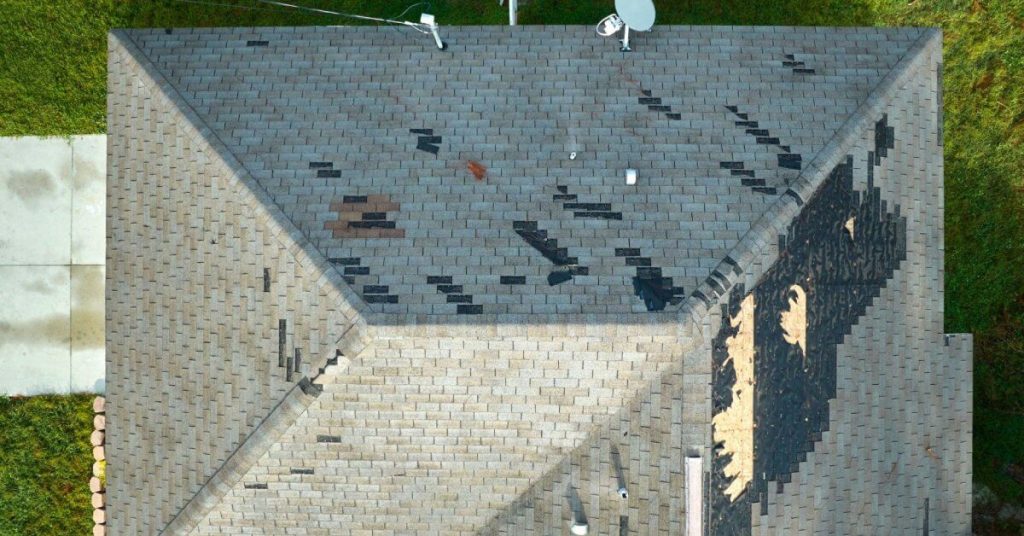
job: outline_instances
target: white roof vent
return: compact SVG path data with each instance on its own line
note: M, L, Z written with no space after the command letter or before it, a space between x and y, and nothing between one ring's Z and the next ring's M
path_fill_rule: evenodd
M637 181L637 169L626 169L626 185L635 185Z

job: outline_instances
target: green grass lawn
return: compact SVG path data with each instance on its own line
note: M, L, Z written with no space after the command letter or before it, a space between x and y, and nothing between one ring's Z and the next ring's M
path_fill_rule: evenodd
M92 535L92 517L91 494L88 485L92 472L92 449L89 438L93 428L92 395L81 395L16 398L0 397L0 536Z
M939 26L945 31L946 294L947 331L976 333L976 478L1010 498L1024 501L1024 490L992 468L1009 461L1024 462L1024 347L1024 63L1024 0L657 0L659 23L720 24ZM288 25L351 23L333 17L273 9L253 10L154 0L0 0L0 135L97 133L105 131L105 33L109 27ZM531 0L521 11L521 23L593 24L613 10L613 0ZM492 0L437 0L429 7L442 24L505 24L507 11ZM321 1L318 6L379 16L397 16L415 0ZM258 5L250 0L210 0L246 6ZM1004 449L986 448L994 443L1007 445Z

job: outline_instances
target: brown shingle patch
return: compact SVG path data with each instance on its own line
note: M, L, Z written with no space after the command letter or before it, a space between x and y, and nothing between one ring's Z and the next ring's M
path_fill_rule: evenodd
M344 200L331 202L329 208L338 214L338 220L325 222L324 229L331 230L334 238L405 238L405 231L396 227L396 222L388 220L389 213L400 211L400 204L392 202L387 195L369 195L367 196L347 196Z

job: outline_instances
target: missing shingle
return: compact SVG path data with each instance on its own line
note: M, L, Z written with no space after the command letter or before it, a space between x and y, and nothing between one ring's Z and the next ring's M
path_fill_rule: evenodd
M299 372L301 368L301 348L294 348L294 359L293 363L295 372Z
M550 286L555 286L568 281L573 278L572 272L567 270L562 270L558 271L554 271L550 273L547 279Z
M779 167L786 169L800 170L802 165L802 156L799 154L793 154L786 153L782 154L778 154L777 157Z
M648 311L662 311L668 303L677 303L682 300L680 296L684 293L682 287L672 287L672 279L662 277L660 268L653 268L637 267L638 275L633 278L633 284L634 294L643 300L644 304Z
M246 489L263 490L268 489L268 485L265 483L246 483L242 486Z
M526 276L500 276L500 284L507 285L522 285L526 283Z
M329 162L321 161L314 161L309 163L309 169L329 169L333 168L333 163Z
M267 268L263 268L263 292L270 292L271 281L270 280L270 270Z
M622 220L622 213L612 211L612 207L610 203L597 203L575 202L577 197L575 194L568 194L568 187L564 186L557 186L558 191L562 193L553 196L554 201L567 201L562 204L564 209L569 210L573 210L574 217L579 218L609 219L616 220Z
M396 229L396 222L392 221L372 220L364 220L360 221L351 221L348 225L350 229Z
M575 202L573 203L564 203L563 207L568 210L602 211L611 211L611 203L581 203Z
M547 232L543 230L536 230L530 231L517 229L516 233L520 235L526 242L551 262L556 265L562 266L576 263L576 258L568 256L566 248L559 248L556 239L551 239L547 237ZM533 227L536 227L536 222L529 222L533 223Z
M305 475L314 475L314 469L310 468L290 468L290 474Z
M293 357L290 356L286 358L286 381L291 382L293 378Z
M724 295L727 289L719 281L714 278L709 276L709 277L705 279L705 283L712 287L712 291L714 295L719 296Z
M363 296L364 301L367 303L394 304L399 303L397 295L373 294Z
M436 155L439 151L440 147L436 145L429 144L423 143L417 143L416 149Z
M588 211L584 212L574 212L573 216L577 218L607 219L612 220L622 220L622 214L618 212L605 212Z
M269 45L269 41L263 40L250 40L246 42L246 47L264 47Z
M279 319L279 346L278 350L279 356L278 367L285 367L285 350L287 339L287 321L283 319Z
M427 276L428 284L435 284L438 293L446 295L445 302L449 304L457 304L472 305L473 301L472 295L465 293L463 285L459 284L453 284L451 276ZM459 309L464 305L458 305ZM464 314L475 314L473 313L461 313Z
M785 191L783 195L790 197L794 199L798 206L803 206L804 202L803 198L794 190L790 188Z
M704 303L705 307L710 307L711 303L707 296L699 290L696 290L690 295L698 299Z
M317 435L315 440L319 443L341 443L341 437L333 435Z
M930 532L930 499L926 497L924 504L924 509L923 530L922 532L923 536L929 536Z
M416 149L436 155L439 151L442 140L442 137L433 135L433 129L410 129L410 133L418 134Z
M388 220L389 215L400 211L401 205L393 202L385 195L363 195L359 196L347 195L340 201L331 202L329 206L330 210L337 213L337 220L324 222L324 230L332 230L332 235L336 238L405 238L405 230L398 227L397 222Z
M782 62L782 65L791 69L794 74L815 74L815 69L807 67L804 61L798 61L793 54L786 54L785 58Z
M457 314L465 314L469 315L482 314L482 305L457 305Z

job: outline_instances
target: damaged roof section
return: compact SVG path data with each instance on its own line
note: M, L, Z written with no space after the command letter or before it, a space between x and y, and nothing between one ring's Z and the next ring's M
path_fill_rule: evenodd
M661 27L636 39L634 51L626 55L585 27L457 28L448 37L449 49L442 55L415 36L388 28L332 28L133 30L125 32L324 258L343 260L333 266L374 311L398 315L614 314L664 311L691 295L831 137L921 34L921 29L837 29ZM449 276L467 298L454 299L427 281L429 277ZM619 248L639 248L642 267L615 253ZM625 184L626 168L638 170L636 185ZM502 284L503 278L522 278L523 284ZM522 221L535 230L524 235Z

